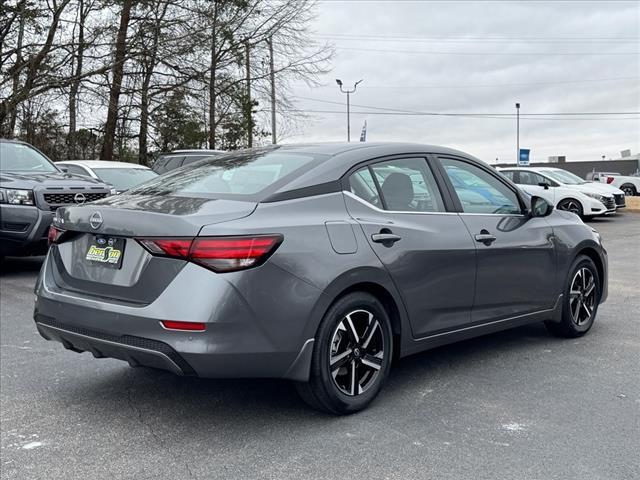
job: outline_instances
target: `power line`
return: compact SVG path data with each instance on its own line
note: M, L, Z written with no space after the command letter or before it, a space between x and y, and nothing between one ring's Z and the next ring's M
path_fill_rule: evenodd
M394 49L382 49L351 47L334 47L338 50L355 51L359 51L377 53L396 53L409 54L432 55L475 56L640 56L640 52L557 52L553 51L545 52L455 52L433 51L404 50Z
M428 112L402 109L355 104L352 105L356 107L401 114L414 115L449 116L500 116L506 118L512 118L517 115L513 113L497 113L493 112L487 113L460 113ZM536 116L604 116L627 115L640 115L640 112L553 112L551 113L532 113L520 114L521 117ZM296 96L296 98L327 104L342 105L341 103L332 101L303 96ZM363 112L366 113L375 113L373 112Z
M367 89L375 88L380 89L390 88L397 89L414 89L418 88L429 89L454 89L477 88L489 88L500 87L523 86L554 85L564 84L585 83L593 83L618 81L639 80L640 76L631 76L629 77L619 77L611 78L570 80L558 81L530 82L514 83L492 84L479 84L457 85L367 85ZM314 88L332 88L330 84Z
M416 117L423 116L441 116L457 118L494 119L508 120L512 122L516 115L508 116L501 114L469 114L459 113L453 114L426 112L390 112L368 111L352 111L351 114L389 116L412 116ZM579 116L575 116L570 118L563 118L527 117L526 120L543 121L607 121L630 120L640 121L640 117L595 118L587 118ZM304 114L312 113L329 114L344 115L344 111L328 110L313 110L290 108L284 110ZM633 114L636 112L629 112Z
M632 43L638 43L638 37L536 37L514 36L484 36L480 37L466 36L453 37L433 36L420 37L353 34L315 34L316 38L344 41L367 41L397 43L499 43L521 43L544 44L571 43L602 43L609 44Z

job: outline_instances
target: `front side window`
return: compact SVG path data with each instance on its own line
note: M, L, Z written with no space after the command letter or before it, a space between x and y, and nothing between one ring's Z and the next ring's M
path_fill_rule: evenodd
M459 160L447 158L441 158L440 160L449 178L462 205L463 211L467 213L492 214L522 214L516 193L495 177L481 168L469 163Z
M63 164L62 166L67 169L67 172L73 174L85 176L90 176L89 174L84 168L77 165L69 164Z
M25 144L9 142L0 142L0 171L33 173L52 172L58 172L57 168L45 157L36 150Z
M538 186L542 183L546 183L549 184L550 182L542 176L536 173L527 171L519 171L519 184L523 185L527 185Z
M351 191L356 195L375 206L391 211L410 212L440 212L445 210L441 196L434 178L425 160L421 158L410 158L377 163L361 169L354 173L350 178Z

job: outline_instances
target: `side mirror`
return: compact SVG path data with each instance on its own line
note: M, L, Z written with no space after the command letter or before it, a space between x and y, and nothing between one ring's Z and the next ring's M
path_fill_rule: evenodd
M64 173L68 173L68 168L64 166L58 166L59 169Z
M548 202L544 198L536 196L532 196L531 201L531 217L545 217L551 214L554 207Z
M538 185L542 187L544 187L545 190L548 190L550 186L550 184L546 182L540 182Z

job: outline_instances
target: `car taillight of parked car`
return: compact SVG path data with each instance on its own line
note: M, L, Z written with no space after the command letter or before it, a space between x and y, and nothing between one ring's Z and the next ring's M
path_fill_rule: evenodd
M283 240L283 236L278 234L271 234L267 235L241 236L198 237L192 238L149 238L136 240L152 255L187 260L219 273L242 270L257 266L265 262L270 255L276 250Z
M59 241L62 236L65 232L65 230L56 227L52 225L51 225L48 232L48 244L50 245L59 243Z
M611 184L614 180L614 177L610 176L607 176L606 178L606 182L607 184Z

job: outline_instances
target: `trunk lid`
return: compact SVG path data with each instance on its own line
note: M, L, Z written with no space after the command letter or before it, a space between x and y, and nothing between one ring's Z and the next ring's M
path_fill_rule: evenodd
M153 256L134 239L148 237L196 237L203 226L242 218L251 214L258 204L252 202L169 196L131 196L127 194L108 198L89 205L59 208L54 219L54 225L70 232L69 237L51 249L54 282L63 289L86 295L97 296L109 301L119 301L137 304L150 304L166 288L186 264L185 260ZM117 261L109 263L114 251Z

